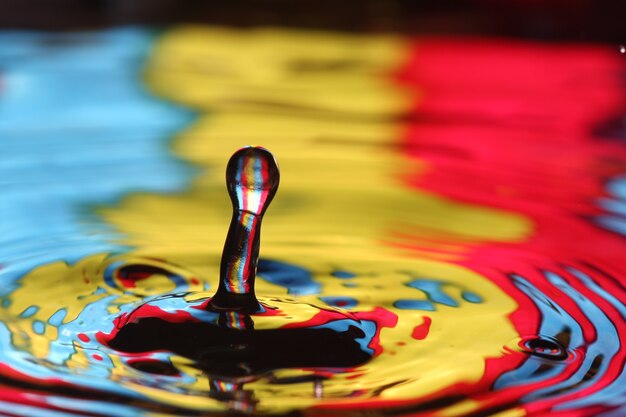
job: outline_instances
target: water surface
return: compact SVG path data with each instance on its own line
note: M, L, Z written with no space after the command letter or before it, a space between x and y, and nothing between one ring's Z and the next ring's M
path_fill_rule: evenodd
M0 363L0 410L9 415L104 415L127 416L194 415L234 411L263 414L352 415L392 414L397 415L619 415L623 402L624 267L623 180L626 152L619 130L602 128L624 112L623 59L610 48L584 45L550 45L483 39L416 39L263 29L240 31L220 28L180 27L157 34L140 28L66 34L7 32L0 35L0 125L2 212ZM281 167L281 187L265 219L256 291L265 310L253 316L215 315L202 307L218 288L220 257L232 209L223 180L227 160L238 147L252 144L272 149Z

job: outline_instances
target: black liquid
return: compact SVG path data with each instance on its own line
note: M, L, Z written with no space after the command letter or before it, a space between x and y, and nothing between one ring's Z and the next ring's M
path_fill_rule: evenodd
M126 324L109 343L110 347L119 351L129 353L138 353L165 350L190 359L194 362L195 366L210 375L233 377L258 374L278 369L291 368L352 368L363 364L370 359L371 355L364 351L356 340L365 336L364 331L352 325L342 332L326 328L292 328L253 330L239 330L201 322L172 323L156 317L141 318L135 322Z

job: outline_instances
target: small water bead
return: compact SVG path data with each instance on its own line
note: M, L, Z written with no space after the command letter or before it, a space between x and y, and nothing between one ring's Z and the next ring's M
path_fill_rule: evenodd
M517 345L521 351L540 358L557 361L563 361L572 356L572 353L556 339L550 337L540 336L531 336L522 338Z

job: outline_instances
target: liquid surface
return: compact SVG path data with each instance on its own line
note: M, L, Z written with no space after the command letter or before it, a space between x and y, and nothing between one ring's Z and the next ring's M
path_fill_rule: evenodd
M136 28L74 34L0 33L0 121L1 181L0 324L0 412L12 416L50 415L187 416L229 412L318 415L520 416L524 415L617 416L624 412L624 288L626 147L620 123L625 106L623 58L611 48L581 45L551 45L479 39L409 39L261 29L246 31L183 26L158 34ZM209 311L203 307L218 288L220 257L232 210L222 176L232 151L249 144L270 148L281 164L281 188L265 221L255 292L265 309L251 316Z

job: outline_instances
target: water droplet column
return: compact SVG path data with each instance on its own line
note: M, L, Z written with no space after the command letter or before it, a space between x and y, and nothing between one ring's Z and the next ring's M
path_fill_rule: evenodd
M229 160L226 171L226 184L233 206L233 214L223 252L220 269L220 280L218 290L207 306L213 310L229 310L250 313L258 312L261 308L256 298L254 286L260 246L260 234L262 218L277 190L280 177L278 167L272 154L262 147L246 147L237 151Z

